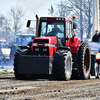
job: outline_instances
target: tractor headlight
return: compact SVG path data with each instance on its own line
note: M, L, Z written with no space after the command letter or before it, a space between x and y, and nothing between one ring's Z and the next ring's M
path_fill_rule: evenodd
M50 44L46 43L45 42L44 46L50 46Z
M33 46L37 46L38 44L37 43L33 43Z
M51 46L52 47L56 47L56 45L55 44L45 43L44 46L49 46L47 47Z

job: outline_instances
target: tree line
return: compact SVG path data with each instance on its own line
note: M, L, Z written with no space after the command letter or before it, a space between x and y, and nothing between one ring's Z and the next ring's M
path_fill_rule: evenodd
M56 5L56 8L54 13L53 16L56 16L54 15L62 17L67 17L72 18L73 14L74 15L76 16L77 30L76 29L77 36L81 37L81 39L83 39L83 35L84 35L88 38L89 38L95 33L92 33L93 19L93 15L92 17L93 13L93 0L61 0L59 4L58 2Z
M18 7L10 7L12 8L8 11L7 15L0 14L0 38L4 38L9 41L14 41L15 37L16 34L20 34L23 33L22 29L23 23L23 19L25 19L25 13L23 9L21 7L17 6Z
M82 37L80 38L83 39L83 35L86 35L87 38L90 38L93 33L92 32L93 20L92 13L93 15L92 0L61 0L60 3L56 3L55 6L56 6L54 10L52 5L51 8L52 9L48 9L50 12L52 16L67 17L72 18L73 15L77 16L76 17L75 22L76 20L77 25L77 29L75 30L77 34L78 37ZM22 26L26 26L22 24L26 24L24 23L25 17L25 12L21 7L17 6L15 7L10 7L12 8L8 11L7 15L0 14L0 38L6 38L6 40L13 41L15 39L15 35L18 34L26 33L30 34L30 30L28 30L25 32L22 30Z

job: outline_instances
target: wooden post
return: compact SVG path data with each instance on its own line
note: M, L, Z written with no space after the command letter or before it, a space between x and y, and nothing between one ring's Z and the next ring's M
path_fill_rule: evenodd
M99 31L99 0L93 0L93 34L95 34L95 31Z

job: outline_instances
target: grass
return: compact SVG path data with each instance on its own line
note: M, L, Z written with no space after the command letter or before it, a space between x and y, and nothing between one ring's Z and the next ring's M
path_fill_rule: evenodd
M0 74L9 74L14 72L0 72Z

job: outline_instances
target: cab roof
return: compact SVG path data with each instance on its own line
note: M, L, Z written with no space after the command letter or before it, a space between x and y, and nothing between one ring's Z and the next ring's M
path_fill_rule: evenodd
M62 22L71 21L71 19L70 18L60 17L41 17L40 20L42 22Z

